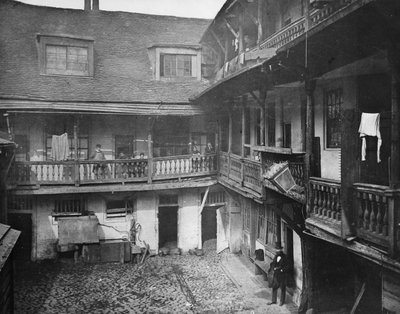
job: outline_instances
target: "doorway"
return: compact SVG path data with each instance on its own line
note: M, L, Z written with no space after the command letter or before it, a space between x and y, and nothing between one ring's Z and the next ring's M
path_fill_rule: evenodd
M21 231L21 234L17 242L14 252L14 258L18 260L31 260L32 236L32 214L25 214L17 213L19 214L12 213L8 213L8 224L14 229Z
M217 207L213 206L209 207L205 206L202 212L201 224L202 224L201 228L202 232L202 243L203 243L208 240L217 238L217 224L216 211Z
M176 247L177 242L178 226L178 206L159 206L158 210L159 228L159 248L164 247L166 243L174 242Z

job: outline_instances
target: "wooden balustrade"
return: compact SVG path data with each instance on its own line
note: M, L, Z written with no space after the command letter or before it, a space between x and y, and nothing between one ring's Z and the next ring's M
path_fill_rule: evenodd
M253 161L249 160L244 160L243 167L243 185L252 189L260 193L262 193L263 186L262 181L262 167L260 162Z
M356 202L357 218L357 235L362 238L384 247L388 247L389 243L389 224L388 199L384 192L389 187L358 183L354 185Z
M229 176L229 154L224 152L220 152L219 155L219 170L221 175Z
M243 163L240 157L234 155L230 155L230 163L229 174L229 178L235 181L240 183L243 181L242 176L242 167Z
M178 156L155 158L151 160L145 159L133 159L111 160L97 161L93 160L83 161L66 161L16 162L10 174L10 182L17 185L31 185L80 184L91 183L147 181L149 173L149 163L153 161L153 169L152 173L153 179L174 178L215 174L217 169L216 164L216 154L210 154L208 155L196 155Z
M334 221L339 222L341 221L341 207L340 192L341 188L340 181L320 178L310 178L309 184L310 184L309 190L310 190L309 196L310 196L309 200L310 216L314 216L321 219L325 219Z

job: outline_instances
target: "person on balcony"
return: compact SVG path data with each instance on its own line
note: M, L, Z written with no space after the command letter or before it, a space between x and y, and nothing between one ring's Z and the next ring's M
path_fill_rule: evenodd
M93 169L93 173L94 173L96 178L98 178L102 176L104 176L105 172L107 166L102 162L99 162L106 159L104 154L101 148L101 146L100 144L96 144L95 152L92 154L91 159L98 161L100 161L94 165Z
M208 142L206 147L205 149L205 153L207 154L211 154L215 152L213 147L211 143L212 142Z
M192 146L192 154L200 154L200 150L198 146L197 147L197 142L195 141L193 141Z
M273 271L272 288L272 300L267 304L269 305L277 303L277 291L280 287L281 290L280 301L280 307L285 303L286 292L287 276L288 266L287 257L284 253L281 245L278 245L276 254L273 260L270 265L268 272Z

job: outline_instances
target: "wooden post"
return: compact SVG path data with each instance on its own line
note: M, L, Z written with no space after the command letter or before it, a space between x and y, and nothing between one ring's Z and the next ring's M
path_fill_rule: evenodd
M73 168L74 174L74 178L75 186L79 186L80 184L80 176L79 167L80 169L79 160L79 147L78 143L79 139L79 116L74 116L74 124L73 128L74 132L74 148L75 152L74 157L74 170Z
M91 9L91 0L84 0L84 10L86 11L90 11Z
M264 0L258 0L257 15L257 19L258 23L257 25L258 29L257 38L257 44L259 47L263 38L263 13L262 15L263 4Z
M314 93L316 85L316 81L306 78L305 84L305 88L307 97L306 110L306 139L305 170L305 181L308 193L309 193L309 179L313 174L313 168L314 160L313 151L314 127L315 129L314 122L315 124L314 117ZM309 203L307 203L307 212L310 213Z
M396 190L390 190L385 192L385 196L387 197L388 201L388 226L389 248L389 255L394 259L398 257L399 244L398 242L399 240L397 235L398 233L399 216L398 209L400 205L400 192Z
M239 48L238 50L239 54L243 53L245 48L244 43L243 25L244 23L244 14L243 10L242 10L239 15L239 30L238 34ZM240 65L240 62L239 63Z
M245 136L246 136L245 132L246 128L245 113L245 97L242 97L242 105L241 109L242 117L241 126L242 130L241 139L242 144L241 147L241 157L244 158L245 156Z
M392 42L388 49L388 59L391 66L391 145L390 168L390 181L389 183L391 188L399 188L400 184L400 146L399 133L400 129L399 114L399 104L400 62L398 58L400 51L399 47L396 45L393 39Z
M228 178L230 177L231 161L231 155L232 137L232 113L230 109L229 112L229 118L228 135L228 171Z
M281 213L277 213L277 220L276 239L275 247L277 248L281 247L282 243L281 234ZM282 204L277 205L280 206L282 206Z
M264 90L260 90L260 98L261 102L260 107L260 145L263 146L264 146L266 142L265 133L265 103L267 94L266 90L262 89Z
M150 184L152 183L153 171L153 150L152 133L154 118L150 118L150 120L148 132L148 172L147 177L148 175L148 181L146 181Z
M278 102L276 104L276 127L275 125L276 131L276 147L280 147L279 148L283 147L283 102L281 98L280 98Z

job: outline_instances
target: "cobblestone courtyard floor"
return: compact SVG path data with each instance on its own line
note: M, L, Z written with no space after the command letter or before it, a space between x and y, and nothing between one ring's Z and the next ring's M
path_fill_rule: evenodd
M24 264L17 265L17 272L15 286L15 314L44 313L267 313L285 313L280 309L257 310L256 305L246 302L246 295L232 281L221 268L221 261L230 254L226 252L217 255L214 248L206 249L205 256L184 255L180 256L148 257L143 264L127 264L114 263L94 264L74 263L70 260L60 260L56 262L48 262ZM266 305L265 298L261 300Z

